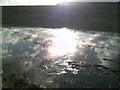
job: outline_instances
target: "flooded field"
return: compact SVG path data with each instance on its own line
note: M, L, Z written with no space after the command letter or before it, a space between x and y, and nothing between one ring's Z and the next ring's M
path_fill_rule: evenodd
M120 87L120 80L119 82L120 73L119 62L120 64L119 57L119 50L120 46L118 45L120 41L120 37L119 33L101 32L97 31L93 31L85 30L87 31L79 30L75 30L64 28L55 28L57 29L49 28L26 28L16 27L13 27L9 28L2 28L2 30L0 33L2 33L2 67L3 73L5 73L9 75L11 73L13 74L24 75L30 80L47 88L97 88L95 87L102 88L116 88Z

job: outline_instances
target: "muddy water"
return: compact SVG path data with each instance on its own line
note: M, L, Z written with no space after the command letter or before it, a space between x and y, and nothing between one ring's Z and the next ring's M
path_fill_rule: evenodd
M77 30L77 31L65 28L58 28L54 29L50 28L26 28L12 27L10 28L3 28L2 31L2 68L4 73L13 73L22 74L26 75L29 79L35 81L33 82L39 83L49 88L73 87L88 88L101 87L99 88L106 87L120 87L120 83L119 79L120 73L120 69L118 65L120 61L118 57L119 53L119 47L118 42L120 41L119 37L120 35L117 33L104 32L92 31L87 31Z

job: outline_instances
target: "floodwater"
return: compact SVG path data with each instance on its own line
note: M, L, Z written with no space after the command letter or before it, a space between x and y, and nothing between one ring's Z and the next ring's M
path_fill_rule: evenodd
M93 31L85 30L87 31L79 30L75 31L75 30L65 28L55 28L57 29L49 28L26 28L16 27L13 27L9 28L2 28L2 65L3 73L8 73L23 74L31 80L48 88L68 88L66 87L73 88L105 88L120 87L120 83L119 79L120 73L120 69L118 66L119 62L120 62L118 58L119 52L118 48L120 48L118 44L120 35L117 33L103 32Z

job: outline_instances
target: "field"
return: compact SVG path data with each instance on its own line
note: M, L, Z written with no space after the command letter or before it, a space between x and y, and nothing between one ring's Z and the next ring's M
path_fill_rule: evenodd
M73 3L69 5L65 5L47 6L11 6L3 6L2 9L2 25L5 26L18 26L27 27L25 26L32 27L39 27L50 28L54 28L65 27L75 29L86 29L90 30L107 31L118 32L118 3L111 3L113 2L105 3L86 3L80 2L82 3Z
M71 3L68 5L44 6L2 6L2 26L0 30L1 41L2 49L0 52L2 52L2 68L3 72L2 79L3 88L63 88L120 88L120 83L119 79L120 75L119 58L119 51L120 47L118 42L120 42L120 37L118 29L118 3Z

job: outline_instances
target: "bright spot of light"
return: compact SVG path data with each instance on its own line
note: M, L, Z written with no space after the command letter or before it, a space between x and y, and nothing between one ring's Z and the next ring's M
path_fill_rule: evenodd
M59 30L54 30L50 33L52 33L54 37L52 38L51 39L52 44L48 47L48 53L49 53L51 57L60 56L70 53L72 53L77 50L76 49L77 39L76 41L77 35L73 32L75 31L70 31L65 28L63 28Z

